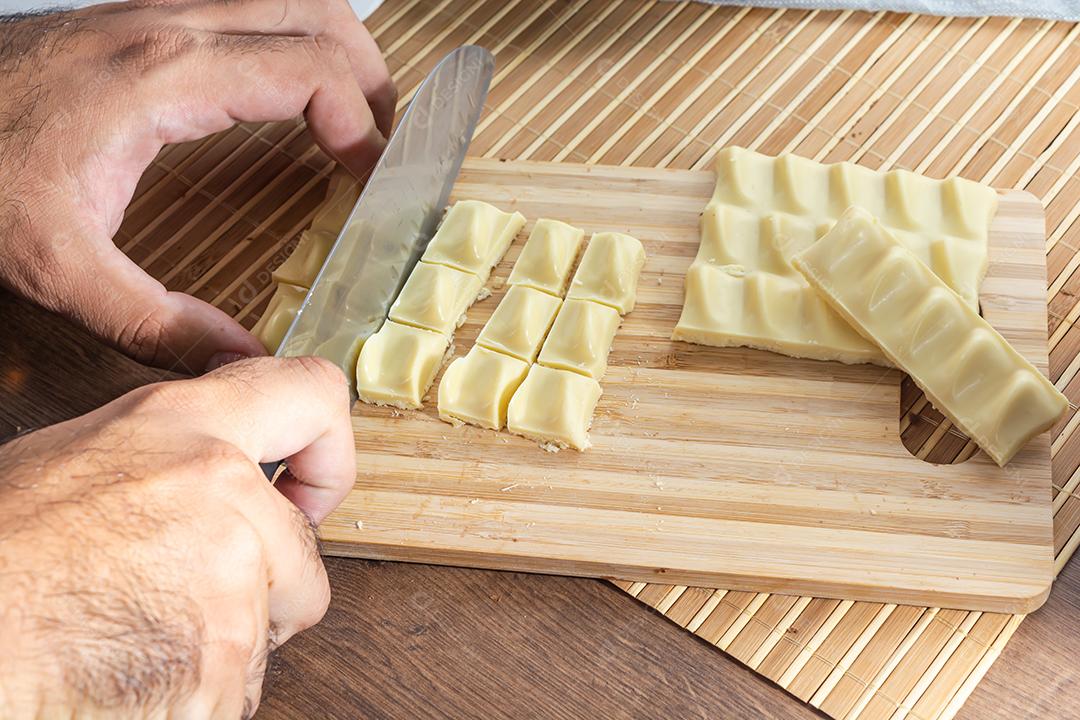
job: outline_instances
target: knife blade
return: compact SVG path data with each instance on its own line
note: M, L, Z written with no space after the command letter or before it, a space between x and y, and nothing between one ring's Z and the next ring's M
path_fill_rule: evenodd
M494 57L480 46L462 46L445 56L422 83L399 123L276 353L277 357L319 355L334 362L344 369L355 402L355 364L362 342L381 327L394 300L432 237L459 171L483 107L494 70Z

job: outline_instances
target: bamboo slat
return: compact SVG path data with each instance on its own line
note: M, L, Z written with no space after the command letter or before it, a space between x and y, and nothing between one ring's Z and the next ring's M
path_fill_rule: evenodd
M688 168L704 166L720 140L771 152L791 151L821 160L856 159L872 167L894 165L941 176L956 173L1003 187L1024 188L1039 197L1047 211L1047 255L1051 377L1072 400L1080 399L1080 180L1080 28L1064 23L722 7L634 0L486 0L466 10L435 0L400 0L384 4L368 24L385 49L405 105L417 83L447 49L469 41L495 50L500 74L492 92L485 126L474 142L473 153L511 158ZM953 718L1021 622L1023 617L945 611L823 599L798 600L776 621L785 601L758 594L620 582L621 587L712 643L720 641L763 674L836 717ZM327 165L298 123L243 127L204 141L166 149L144 178L116 242L173 289L189 290L253 325L268 297L269 269L282 262L321 197ZM1080 419L1073 411L1054 431L1055 543L1060 568L1080 543L1080 442L1075 431ZM971 446L914 392L905 397L905 444L925 457L946 462L972 452Z

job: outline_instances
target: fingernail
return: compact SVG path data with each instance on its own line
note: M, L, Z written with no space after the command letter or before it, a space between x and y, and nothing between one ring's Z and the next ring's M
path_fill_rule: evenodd
M230 352L220 352L216 353L210 357L206 365L205 371L209 372L228 364L251 357L245 353L228 351Z

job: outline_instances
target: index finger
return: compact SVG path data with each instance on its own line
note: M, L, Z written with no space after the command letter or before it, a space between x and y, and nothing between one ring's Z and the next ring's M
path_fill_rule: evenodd
M184 21L204 30L227 34L304 35L313 37L326 36L334 39L346 49L354 75L372 111L377 127L384 137L389 137L397 100L397 91L379 46L346 0L325 0L321 2L283 2L279 0L238 0L230 3L209 3L194 5L185 14Z
M230 443L245 453L253 462L286 461L289 471L275 486L318 525L343 500L355 483L356 468L348 386L342 371L327 360L311 357L294 358L255 358L230 364L189 382L200 386L196 389L198 401L206 405L191 420L200 431Z
M315 141L329 154L349 168L356 177L365 177L380 155L387 141L377 128L371 110L351 70L346 49L330 37L274 35L231 35L192 30L177 41L176 59L162 68L152 81L136 80L143 83L134 112L143 126L154 128L158 142L167 144L197 139L242 122L283 121L304 113Z

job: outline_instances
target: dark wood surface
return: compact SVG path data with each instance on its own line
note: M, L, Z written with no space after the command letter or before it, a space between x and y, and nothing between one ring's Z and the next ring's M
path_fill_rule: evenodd
M326 562L335 595L322 624L293 639L273 658L259 718L532 718L708 717L713 718L824 718L774 685L607 584L591 580L328 558ZM171 376L141 367L93 341L78 329L0 290L0 439L86 412L139 385ZM1072 562L1059 579L1046 606L1025 621L958 717L976 719L1004 717L1080 718L1080 668L1075 660L1080 632L1080 570Z

